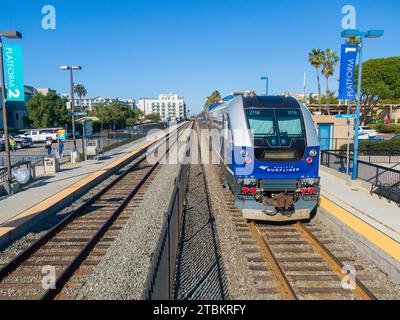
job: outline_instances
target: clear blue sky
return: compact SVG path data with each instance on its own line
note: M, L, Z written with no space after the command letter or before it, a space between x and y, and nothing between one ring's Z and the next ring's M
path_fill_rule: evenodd
M353 4L357 10L357 27L362 29L373 28L384 28L386 33L384 38L368 40L364 58L400 56L400 18L400 0L394 0L318 0L134 0L130 1L80 0L25 0L11 1L1 0L0 29L16 29L22 32L24 37L19 43L23 45L25 83L39 87L51 87L62 93L68 92L67 72L58 70L58 66L64 64L82 64L83 70L76 73L76 82L85 84L89 96L100 95L124 98L154 97L163 92L174 92L184 95L191 110L199 111L207 95L216 88L225 94L235 91L251 89L263 94L264 86L259 77L265 73L270 77L270 93L280 94L285 91L302 92L303 71L308 73L308 90L316 91L315 71L307 64L308 52L315 47L323 49L330 47L340 52L341 9L344 4ZM57 11L57 29L48 31L41 28L41 7L47 4L53 4ZM333 89L337 89L336 81L331 79Z

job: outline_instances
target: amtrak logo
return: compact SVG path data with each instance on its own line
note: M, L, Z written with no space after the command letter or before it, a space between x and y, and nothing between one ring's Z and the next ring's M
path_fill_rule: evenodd
M270 166L260 166L259 168L264 171L266 171L272 173L287 173L300 172L300 168L297 168L293 166L276 166L271 168Z

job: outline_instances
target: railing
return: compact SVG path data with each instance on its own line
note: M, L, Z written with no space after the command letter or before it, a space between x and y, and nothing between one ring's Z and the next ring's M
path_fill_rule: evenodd
M357 172L358 178L371 184L371 191L387 198L391 200L395 200L396 202L400 202L400 171L395 169L378 165L364 161L358 160ZM347 156L328 151L321 151L321 165L323 165L343 173L347 173ZM350 156L349 163L349 175L353 170L353 158Z
M167 212L166 212L161 235L158 242L158 246L153 257L145 288L144 297L148 300L171 300L173 295L173 286L175 274L176 262L176 257L178 249L180 232L182 225L182 220L184 209L184 201L188 180L189 165L181 165L178 177L175 180L173 192Z
M20 154L16 155L12 154L10 156L11 164L12 166L16 164L21 162L28 161L32 163L32 165L36 165L40 163L43 163L43 159L48 155L44 154ZM0 168L5 167L7 167L7 157L5 154L1 154L3 155L0 155Z
M29 169L31 178L34 175L33 168L31 161L21 161L17 163L16 163L11 166L11 170L14 170L22 167L25 166ZM8 181L9 177L7 167L0 169L0 183L4 183L4 182Z
M364 149L359 149L358 156L358 160L374 164L391 164L395 165L400 163L400 150L395 148L391 149L378 150ZM337 154L342 156L346 156L346 150L340 150L334 149L336 150L324 150L324 152L328 152ZM350 157L353 157L353 150L350 150Z

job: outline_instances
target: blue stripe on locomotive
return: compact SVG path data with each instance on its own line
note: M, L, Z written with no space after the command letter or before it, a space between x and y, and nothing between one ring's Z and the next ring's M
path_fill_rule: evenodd
M288 179L311 178L319 178L319 146L314 147L312 146L307 147L303 159L299 161L281 162L268 162L255 160L254 156L254 152L252 148L245 148L235 146L233 152L234 152L233 156L232 163L228 165L229 168L233 173L236 178L251 178L251 177L259 179ZM243 149L246 149L248 153L247 157L251 159L253 163L249 165L244 164L244 159L241 153ZM317 156L312 158L313 162L309 165L305 160L313 149L317 151ZM249 173L245 172L242 171L249 171Z

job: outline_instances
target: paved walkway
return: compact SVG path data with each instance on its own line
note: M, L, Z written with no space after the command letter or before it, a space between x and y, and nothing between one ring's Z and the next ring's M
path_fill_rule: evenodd
M399 243L400 243L400 208L394 203L389 203L386 198L379 199L377 195L370 195L369 191L363 188L354 188L346 184L345 175L341 178L331 169L321 167L321 194L325 197L348 211L352 214Z
M109 151L103 154L99 161L91 160L74 164L66 164L61 167L61 171L55 175L44 175L37 178L37 180L26 189L14 195L4 198L0 202L0 226L9 220L28 209L48 198L87 176L95 172L119 158L127 154L145 142L147 138L142 138L133 142Z

